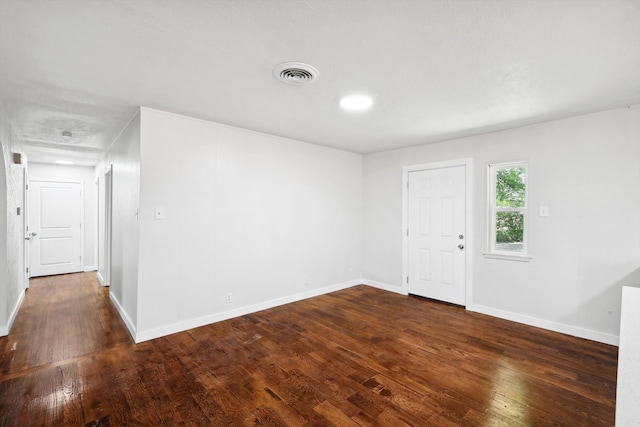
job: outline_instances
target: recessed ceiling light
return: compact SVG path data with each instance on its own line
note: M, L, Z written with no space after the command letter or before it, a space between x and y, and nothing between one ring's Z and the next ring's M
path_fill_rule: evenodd
M373 102L372 97L365 95L350 95L344 97L340 100L340 104L343 108L351 110L360 110L370 108Z
M56 160L55 163L63 165L74 165L75 163L75 162L67 160Z

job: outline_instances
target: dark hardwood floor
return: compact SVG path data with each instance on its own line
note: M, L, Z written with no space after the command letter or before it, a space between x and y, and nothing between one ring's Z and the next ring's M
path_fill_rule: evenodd
M361 286L135 345L108 298L108 288L100 287L93 272L33 279L10 336L0 338L0 426L218 425L312 426L545 426L549 425L592 426L614 425L617 348L464 311L460 308Z

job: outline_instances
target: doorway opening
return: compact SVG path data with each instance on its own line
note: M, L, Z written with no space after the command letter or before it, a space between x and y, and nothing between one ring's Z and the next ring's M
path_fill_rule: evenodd
M110 286L111 273L112 235L112 191L113 167L111 164L105 175L104 190L105 190L104 201L104 230L105 228L104 237L105 238L104 245L104 286Z

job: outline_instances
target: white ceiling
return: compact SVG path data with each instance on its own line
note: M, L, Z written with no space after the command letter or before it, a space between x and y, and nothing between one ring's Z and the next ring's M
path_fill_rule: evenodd
M92 165L141 105L355 152L366 153L411 146L640 103L640 0L513 1L399 0L226 0L46 1L0 0L0 96L14 125L27 143L29 161L51 161L62 156ZM319 69L320 79L310 86L289 86L272 77L272 68L285 60L309 63ZM338 107L339 97L352 93L367 93L374 97L373 108L365 112L345 112ZM72 131L73 137L62 137L62 131Z

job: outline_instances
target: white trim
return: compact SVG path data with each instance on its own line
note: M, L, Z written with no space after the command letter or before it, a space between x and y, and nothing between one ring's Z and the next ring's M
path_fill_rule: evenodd
M124 322L132 337L135 341L136 335L136 328L131 320L117 299L111 291L109 295L111 301L118 312L120 316Z
M583 328L573 326L551 321L530 316L481 305L467 306L467 310L507 320L557 332L590 340L617 346L619 342L619 337L615 335Z
M23 288L19 297L7 320L7 324L4 326L0 326L0 336L7 336L11 329L19 311L24 300L25 295L25 291Z
M85 272L97 271L97 267L95 265L91 265L89 266L85 266L83 269L84 273Z
M29 186L29 179L27 166L26 165L23 169L22 196L23 194L22 219L23 237L22 241L23 249L23 259L24 289L29 289L30 267L30 240L26 240L29 236L30 214L29 209L30 203L29 199L30 195L28 190Z
M487 163L486 220L485 251L483 254L486 258L490 258L504 260L511 260L528 262L531 258L529 251L528 233L529 225L529 187L530 165L529 159L523 160L492 163ZM497 208L495 205L496 193L496 176L498 170L509 169L515 167L525 167L525 204L524 208ZM523 216L523 252L511 254L496 250L496 214L498 211L505 212L520 212Z
M528 262L532 259L532 255L516 254L511 254L498 252L492 253L486 253L486 252L482 254L485 258L492 259L506 260L524 262Z
M361 279L357 279L297 294L282 297L263 302L241 307L235 309L175 323L152 329L138 332L133 334L135 342L138 343L198 327L218 322L245 315L259 311L295 302L348 288L361 284Z
M81 271L86 271L84 270L85 256L85 235L86 231L85 214L85 205L86 191L84 180L81 180L81 192L80 196L81 208L81 214L80 223L81 221L80 230L81 239L80 256L80 267Z
M404 291L402 285L393 285L385 283L367 279L361 279L361 283L363 284L383 290L400 294L407 295Z
M98 270L99 262L99 228L100 192L99 176L96 176L94 183L94 202L95 214L92 220L94 227L94 237L93 258L95 265L91 271L95 270L96 271Z
M103 267L104 271L103 282L103 286L110 286L111 277L112 255L112 249L113 241L112 237L113 233L113 164L110 163L105 173L104 186L104 224L103 247Z
M401 284L403 294L408 294L408 287L407 278L409 269L408 262L408 241L406 233L408 226L408 193L407 186L410 172L435 169L440 169L461 166L465 166L465 231L466 235L465 240L465 245L469 250L465 250L465 306L472 306L473 288L473 258L471 255L471 248L473 248L473 194L474 190L473 185L473 158L463 158L452 160L423 164L403 166L402 171L402 271Z
M105 280L102 275L100 271L98 270L96 275L98 279L102 286L106 286L105 281Z
M638 355L640 355L640 317L638 313L640 309L640 288L623 286L622 290L621 311L620 342L618 356L618 364L616 394L616 424L620 426L631 426L640 424L640 407L638 403L640 399L640 363L638 363Z

